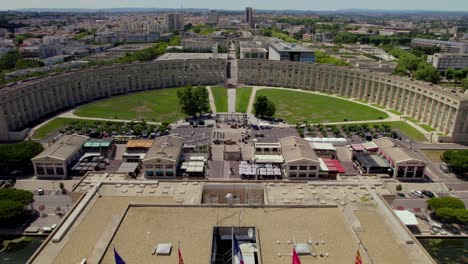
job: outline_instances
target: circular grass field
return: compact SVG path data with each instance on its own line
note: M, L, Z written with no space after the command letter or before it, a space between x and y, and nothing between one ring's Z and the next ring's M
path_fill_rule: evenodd
M130 120L139 120L144 119L147 121L166 122L173 122L181 119L186 116L182 113L181 114L177 95L177 91L183 88L168 88L136 93L115 97L92 103L77 108L74 113L75 115L83 117L104 118Z
M312 123L321 123L351 121L358 121L375 120L388 118L387 114L374 108L364 105L333 97L305 92L271 88L273 89L261 89L256 91L256 96L263 95L270 99L276 105L276 117L282 118L286 121L291 124L301 123L305 121Z

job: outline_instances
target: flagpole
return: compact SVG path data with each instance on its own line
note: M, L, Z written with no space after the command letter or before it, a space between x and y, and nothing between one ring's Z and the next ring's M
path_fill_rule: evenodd
M234 264L234 238L233 225L231 230L232 238L232 244L231 251L232 259L231 263Z

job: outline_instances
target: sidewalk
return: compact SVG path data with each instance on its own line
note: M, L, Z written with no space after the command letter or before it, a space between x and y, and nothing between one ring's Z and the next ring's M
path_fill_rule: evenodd
M210 107L213 113L216 113L217 112L215 103L211 88L211 86L207 86L206 89L208 90L209 98Z
M236 112L236 89L234 88L229 88L227 89L228 95L228 112Z

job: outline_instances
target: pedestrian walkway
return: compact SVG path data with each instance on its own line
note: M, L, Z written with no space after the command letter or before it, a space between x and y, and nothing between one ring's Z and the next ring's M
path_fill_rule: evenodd
M236 112L236 89L231 88L229 89L228 90L228 112Z
M212 112L215 113L217 112L215 103L211 88L211 86L207 86L206 88L207 88L209 96L209 101L211 109Z

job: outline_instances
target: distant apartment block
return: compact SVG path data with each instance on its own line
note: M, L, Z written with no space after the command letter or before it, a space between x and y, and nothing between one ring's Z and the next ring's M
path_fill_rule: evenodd
M268 55L268 49L261 42L253 41L240 41L240 58L243 59L248 59L252 58L257 59L267 59Z
M166 32L171 32L173 31L182 29L184 26L184 18L183 14L172 13L168 13L164 15L164 28Z
M255 24L254 17L254 9L251 7L246 7L245 12L245 22L252 26L252 28Z
M291 61L300 62L315 63L315 52L301 45L292 43L285 43L281 42L279 43L274 43L270 44L269 49L269 60L282 61Z
M45 36L42 38L42 42L45 44L64 44L68 41L67 40L64 36Z
M428 62L432 63L432 65L436 68L440 70L445 70L450 68L457 69L468 67L468 54L457 54L441 53L437 53L432 56L428 56Z
M217 11L215 10L210 10L208 14L208 18L207 25L216 26L219 24L219 16Z
M199 52L211 52L214 50L218 51L217 50L218 46L217 42L210 38L186 38L181 40L181 43L184 51Z
M333 42L334 35L331 33L328 32L324 33L317 33L313 35L313 40L317 42L322 42L329 43Z
M415 38L414 40L413 38L411 45L413 48L416 47L440 47L442 53L459 53L464 54L468 53L468 43L459 42L445 41L429 39L425 39Z

